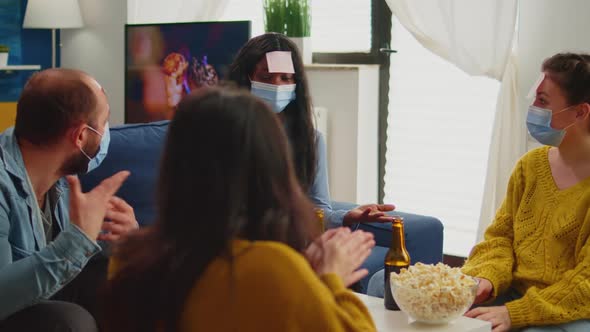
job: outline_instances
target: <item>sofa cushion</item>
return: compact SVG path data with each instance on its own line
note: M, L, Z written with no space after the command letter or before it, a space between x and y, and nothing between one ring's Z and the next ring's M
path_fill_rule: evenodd
M156 216L155 203L155 197L160 161L169 121L160 121L146 124L130 124L113 127L110 131L111 139L107 156L98 168L80 178L84 191L88 191L104 179L121 170L129 170L131 174L116 194L123 199L134 208L136 218L141 226L152 224Z

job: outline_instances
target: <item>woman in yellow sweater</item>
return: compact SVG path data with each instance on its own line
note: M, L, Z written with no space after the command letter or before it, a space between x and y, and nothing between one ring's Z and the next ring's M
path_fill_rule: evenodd
M371 234L342 228L331 230L318 237L320 224L315 219L314 208L300 187L294 173L286 136L276 117L264 103L247 92L211 89L187 97L181 102L169 128L161 169L158 196L158 219L155 225L130 236L116 248L111 266L111 277L106 292L104 326L107 331L374 331L375 327L365 306L345 287L366 276L367 270L357 270L375 244Z
M558 54L544 61L542 68L544 77L536 90L536 98L528 110L527 123L530 135L546 146L530 151L517 163L510 180L506 197L493 222L486 231L484 241L475 246L462 271L481 279L476 302L486 304L468 312L466 316L491 321L494 332L522 328L526 331L590 331L590 228L590 55L566 53Z

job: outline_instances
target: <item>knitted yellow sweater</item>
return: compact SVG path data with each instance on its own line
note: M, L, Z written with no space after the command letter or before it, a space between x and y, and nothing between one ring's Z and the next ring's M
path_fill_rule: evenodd
M510 180L505 201L496 214L495 220L486 231L484 241L475 246L462 270L467 274L490 280L494 287L493 298L512 287L524 294L522 298L506 304L514 328L564 323L590 317L590 244L588 240L590 233L590 179L586 179L565 190L559 190L553 180L548 159L549 147L542 147L528 153L517 163Z
M286 245L277 242L233 240L233 264L228 259L220 257L211 262L188 296L184 311L181 316L180 331L366 331L375 331L376 329L369 313L363 302L344 286L340 278L334 274L328 274L319 278L302 255ZM120 262L113 260L110 266L111 277L120 269Z

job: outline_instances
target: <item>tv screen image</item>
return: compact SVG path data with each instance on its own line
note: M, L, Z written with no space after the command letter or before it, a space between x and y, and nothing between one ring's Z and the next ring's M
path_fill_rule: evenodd
M228 67L239 50L250 38L251 25L249 21L236 21L232 22L203 22L160 24L126 25L126 68L125 91L125 123L139 123L171 119L180 100L192 91L202 87L216 85L225 77Z

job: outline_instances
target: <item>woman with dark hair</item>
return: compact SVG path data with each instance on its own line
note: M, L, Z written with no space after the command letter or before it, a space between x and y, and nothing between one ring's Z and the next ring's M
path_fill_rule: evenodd
M394 209L393 205L368 204L349 211L336 211L332 210L328 186L327 161L325 141L319 132L315 131L312 118L312 104L306 76L300 54L295 44L284 35L276 33L268 33L249 40L241 49L229 69L228 80L248 89L255 95L266 101L278 115L282 122L289 138L297 179L312 201L317 207L323 209L328 223L328 227L348 226L361 222L393 222L392 218L383 213Z
M352 232L347 228L338 228L320 235L313 206L303 193L294 173L286 137L277 119L264 103L248 93L216 89L203 89L181 101L169 128L160 173L158 196L158 219L152 227L146 228L129 237L115 249L110 282L106 290L105 316L103 321L107 331L301 331L371 331L375 329L368 311L355 295L345 288L366 275L367 270L357 270L374 245L372 234L360 231Z

